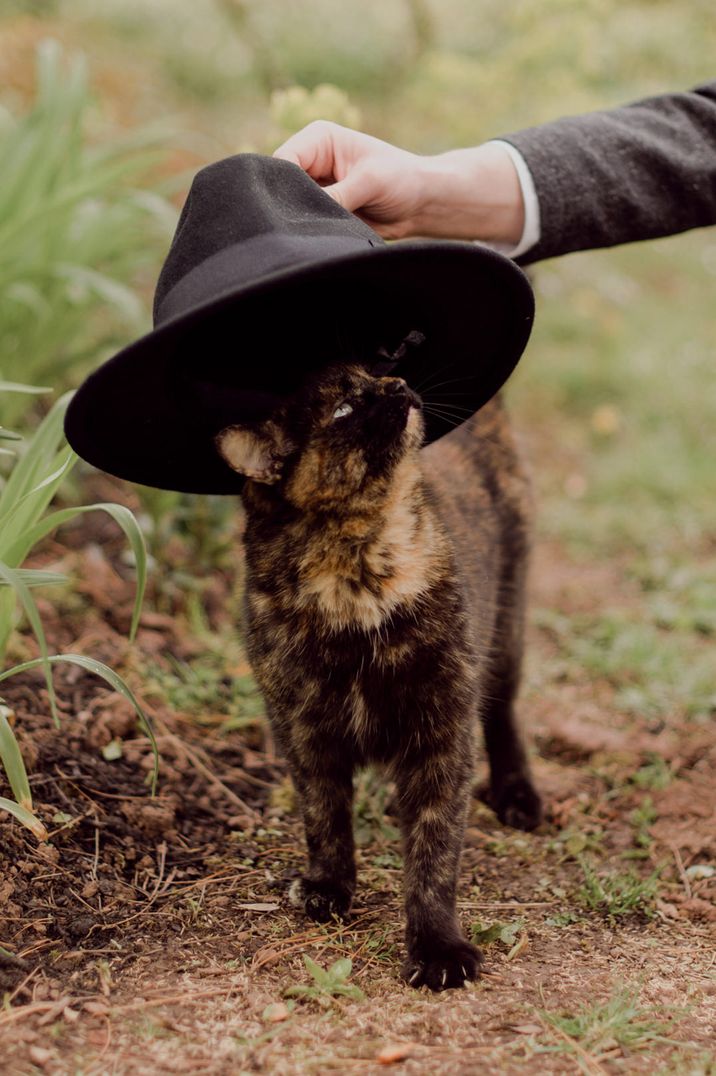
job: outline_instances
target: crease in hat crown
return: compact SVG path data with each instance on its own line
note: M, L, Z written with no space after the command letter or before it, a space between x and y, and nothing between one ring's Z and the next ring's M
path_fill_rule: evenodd
M240 284L244 275L256 279L256 265L250 261L251 244L258 253L270 246L273 257L264 257L267 273L285 265L314 261L320 253L320 238L336 237L335 254L349 253L351 236L356 240L355 249L386 245L376 232L326 194L304 170L292 162L256 154L239 154L208 165L196 174L179 218L174 237L157 282L153 307L154 326L161 325L178 305L174 291L189 275L209 277L212 265L231 265ZM240 246L242 256L232 261L231 250ZM185 241L188 232L191 236L191 244Z

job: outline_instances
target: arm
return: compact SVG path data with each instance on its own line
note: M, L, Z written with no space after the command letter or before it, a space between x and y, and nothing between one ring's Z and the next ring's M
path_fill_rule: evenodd
M387 239L421 236L482 240L508 247L523 264L574 251L658 237L716 222L716 81L690 92L658 96L621 108L561 119L476 146L431 156L420 156L324 120L312 123L287 140L274 154L300 165L345 208L356 213ZM526 182L521 174L520 157L530 172ZM534 192L530 211L530 176Z
M716 81L689 92L657 96L618 109L565 118L503 137L519 151L529 168L539 202L540 237L537 243L519 259L523 264L579 250L596 248L669 235L716 222Z

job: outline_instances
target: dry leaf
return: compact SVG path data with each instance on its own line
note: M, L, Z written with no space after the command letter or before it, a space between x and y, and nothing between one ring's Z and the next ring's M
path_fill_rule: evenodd
M415 1044L391 1044L382 1048L376 1055L376 1060L381 1064L387 1065L401 1061L411 1056L415 1048Z

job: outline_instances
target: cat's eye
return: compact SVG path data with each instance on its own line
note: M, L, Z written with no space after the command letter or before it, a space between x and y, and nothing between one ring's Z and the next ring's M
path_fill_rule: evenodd
M350 414L353 410L352 406L348 403L344 402L337 407L333 414L332 418L335 420L346 416Z

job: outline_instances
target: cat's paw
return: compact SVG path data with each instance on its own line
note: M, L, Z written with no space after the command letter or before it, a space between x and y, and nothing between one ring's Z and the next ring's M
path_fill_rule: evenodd
M497 787L483 786L478 790L479 797L493 809L502 823L513 828L525 831L532 831L540 825L543 817L542 802L529 777L522 775L513 775Z
M405 982L417 989L424 985L436 992L454 988L461 988L468 982L478 979L483 960L481 952L464 939L457 941L442 941L434 939L427 943L414 945L401 971L401 975Z
M318 922L328 922L335 916L342 919L348 916L352 900L352 891L346 887L325 881L318 882L303 878L298 878L291 885L289 891L289 899L292 905L302 910L310 918Z

